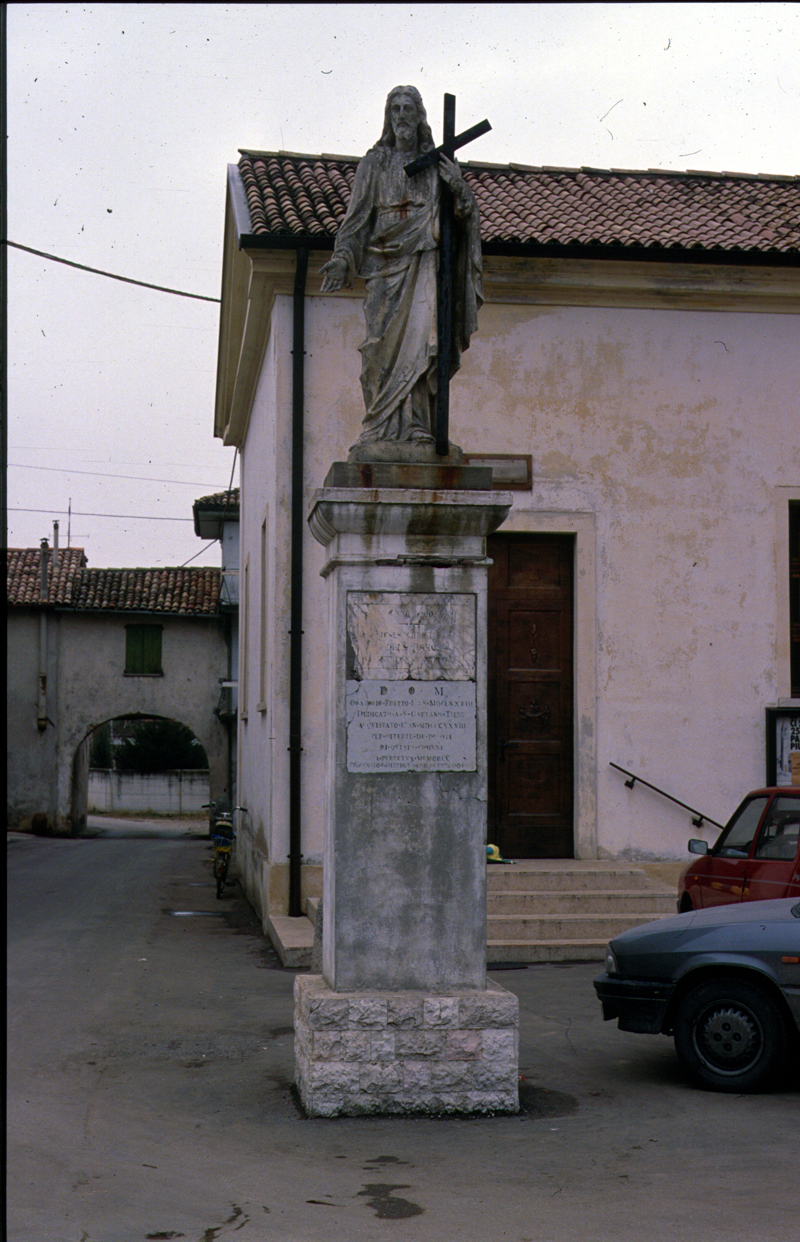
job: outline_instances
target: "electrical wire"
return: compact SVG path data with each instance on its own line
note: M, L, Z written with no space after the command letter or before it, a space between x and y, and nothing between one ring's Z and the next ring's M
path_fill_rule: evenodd
M213 540L192 557L180 565L181 568L186 566L210 549L216 543L220 542L219 538L214 538Z
M226 495L229 496L232 489L233 480L238 452L238 447L235 447L230 480ZM226 498L220 518L220 523L224 522L229 506L229 502ZM205 551L208 549L204 548L198 553L182 564L180 567L184 567L189 564ZM211 547L216 542L222 542L218 536L206 547Z
M193 522L193 518L185 518L162 516L153 514L147 515L119 514L97 513L82 511L70 510L72 516L87 516L118 519L123 520L142 520L184 522ZM13 507L9 507L9 512L27 512L32 513L64 515L67 511L61 510L45 510L34 508Z
M130 278L68 260L12 241L8 240L4 243L10 247L83 271L103 276L126 283L192 299L218 303L222 302L220 298L190 293Z
M100 477L111 479L123 479L199 487L213 487L214 483L171 479L153 478L146 476L131 476L123 474L110 474L106 472L95 472L77 469L48 467L15 463L9 463L9 469L34 470Z

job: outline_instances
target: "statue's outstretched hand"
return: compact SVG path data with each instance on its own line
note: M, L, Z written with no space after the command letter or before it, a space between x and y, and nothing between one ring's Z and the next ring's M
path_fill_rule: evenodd
M320 269L323 279L321 289L321 293L335 292L341 289L345 283L347 272L347 265L344 259L334 257Z
M463 186L463 180L459 166L456 161L450 160L444 153L440 153L438 167L440 176L455 193L459 187Z

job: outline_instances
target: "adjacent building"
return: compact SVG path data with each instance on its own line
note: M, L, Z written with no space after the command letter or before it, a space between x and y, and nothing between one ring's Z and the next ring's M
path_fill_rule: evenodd
M492 465L497 486L514 489L512 514L490 542L489 837L508 856L655 861L682 859L692 829L686 813L642 784L627 785L615 765L723 822L744 792L772 776L789 783L788 755L800 738L800 178L724 174L551 169L463 164L481 212L485 299L476 335L451 388L451 438L473 460ZM240 827L239 858L248 894L263 916L301 913L306 896L319 890L322 853L326 692L320 622L325 606L322 553L304 521L315 491L358 437L363 413L358 349L363 335L362 287L322 296L319 275L345 211L357 161L336 157L247 151L229 168L215 434L241 453L238 797L249 810Z
M220 708L221 691L230 680L231 652L221 600L223 576L218 568L91 569L81 548L51 549L44 540L40 549L10 549L7 555L8 696L7 705L7 827L59 834L79 830L86 820L90 740L95 727L114 718L166 717L187 725L204 747L209 761L210 796L232 798L229 729Z

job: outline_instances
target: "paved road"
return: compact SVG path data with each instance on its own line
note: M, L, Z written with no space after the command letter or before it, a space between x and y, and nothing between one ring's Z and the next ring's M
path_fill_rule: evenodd
M520 996L525 1111L516 1117L463 1120L363 1119L307 1120L293 1101L292 972L282 970L236 886L218 903L211 880L208 844L197 824L163 826L157 836L124 820L80 840L9 837L8 1230L9 1242L135 1242L180 1238L195 1242L435 1242L672 1242L678 1237L717 1242L796 1242L800 1229L800 1080L767 1097L730 1097L697 1091L685 1082L668 1039L623 1034L601 1020L591 984L596 965L539 966L494 975Z

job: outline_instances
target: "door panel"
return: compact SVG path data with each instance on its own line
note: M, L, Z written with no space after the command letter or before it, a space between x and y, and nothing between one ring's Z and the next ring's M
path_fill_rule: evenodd
M489 575L489 771L490 781L489 840L509 857L573 857L573 753L572 720L573 538L559 535L496 535L487 540L487 551L493 562Z
M558 670L563 666L561 614L558 610L531 610L514 603L509 618L509 665L516 670Z
M718 857L713 860L713 864L702 888L702 906L707 907L737 902L742 899L745 877L745 860Z
M748 859L768 802L768 795L759 795L745 800L731 819L715 844L707 860L705 874L702 886L702 903L704 907L742 901Z
M781 794L774 797L760 827L759 836L751 857L746 864L746 880L742 900L759 900L792 896L795 891L795 877L800 878L800 797L793 794Z

